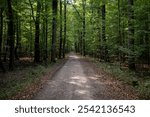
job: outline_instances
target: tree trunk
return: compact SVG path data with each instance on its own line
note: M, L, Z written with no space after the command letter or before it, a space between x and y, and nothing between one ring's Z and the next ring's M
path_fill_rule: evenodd
M128 62L128 66L130 70L135 70L135 60L133 52L134 54L134 23L133 22L134 18L134 14L133 7L134 3L133 0L128 0L128 28L129 36L128 34L129 38L128 36L129 43L128 41L129 45L129 49L131 52L129 55Z
M40 18L41 4L39 0L37 2L37 11L35 23L35 39L34 48L35 46L34 51L34 62L38 63L39 61L40 63L40 45L39 40L40 36L39 38L40 32L40 25L39 27L40 22Z
M83 43L83 53L82 51L84 57L86 55L85 48L85 41L86 27L86 20L85 22L86 18L86 15L85 17L86 12L85 9L86 11L85 5L86 7L86 0L82 0L83 8L83 23L82 21L83 25L83 34L82 32L83 36L82 35Z
M8 26L7 22L4 22L3 26L4 30L4 34L5 34L4 38L5 38L4 42L3 46L4 44L4 50L3 61L6 62L7 58L7 54L9 54L9 45L8 32L8 28L7 24Z
M19 23L20 25L18 16L16 16L16 43L15 52L15 56L16 60L19 60L18 52L19 46L20 41L18 40L20 40L19 37L20 39L19 32L20 28L19 27Z
M13 70L14 68L14 25L13 16L12 3L11 5L12 1L11 0L7 0L8 10L8 21L9 19L8 24L8 33L9 43L10 49L9 64L9 70Z
M32 28L33 24L32 26L32 21L31 21L30 22L30 55L32 58L34 53L33 52L33 44L34 46L33 41L33 26ZM31 15L30 18L30 20L33 20L32 19L32 13L29 15Z
M106 7L104 3L102 6L102 39L103 41L102 45L103 43L102 48L102 59L103 57L104 61L107 61L108 60L107 56L107 52L106 39L106 33L105 35L106 31L106 20L105 22L106 18L106 8L104 7Z
M2 49L2 45L3 33L3 10L4 9L0 8L0 68L1 68L4 73L5 71L5 69L1 59L1 54L2 50L1 49Z
M52 3L52 10L53 14L52 27L52 41L51 54L51 62L56 62L55 57L56 59L56 45L57 31L57 13L58 7L57 9L58 1L57 0L53 0Z
M14 28L16 35L16 39L15 44L16 42L15 51L15 59L18 60L19 60L19 56L18 53L19 55L20 45L21 45L20 42L21 38L20 40L20 33L21 35L20 30L21 30L20 27L21 23L20 25L20 15L19 17L18 12L15 12L15 30ZM16 2L15 0L15 6L18 6L19 5L17 0Z
M46 50L46 21L45 23L46 19L44 15L44 19L43 17L42 21L43 19L42 24L42 41L41 42L42 46L41 51L41 57L42 55L44 62L46 59L46 52L45 54ZM42 10L44 10L43 8ZM44 14L45 14L45 13L44 12Z
M101 9L99 8L97 9L98 17L98 58L100 61L101 57L101 34L100 21L101 14L99 13L101 13Z
M64 0L64 34L63 47L63 58L65 58L65 54L66 46L66 35L67 21L67 14L66 16L67 9L67 5L66 0Z
M46 6L45 4L46 19L45 22L46 26L45 29L46 27L45 36L45 61L47 61L48 55L48 47L47 49L48 45L48 42L47 44L48 40L48 6L46 2L46 0L45 1Z
M118 0L118 45L121 46L122 46L122 41L121 28L121 15L120 4L120 0ZM121 67L122 59L122 53L119 49L118 52L119 57L118 55L120 63L120 67Z
M1 59L1 53L2 45L3 33L3 10L4 9L0 8L0 61Z
M146 30L145 37L145 46L146 44L145 49L146 53L145 54L146 56L145 57L148 64L149 66L150 64L150 43L149 32L148 34L149 30L149 16L147 11L146 17L145 20L146 18L145 25L145 32Z
M60 0L60 37L59 50L59 59L61 59L62 55L62 1Z

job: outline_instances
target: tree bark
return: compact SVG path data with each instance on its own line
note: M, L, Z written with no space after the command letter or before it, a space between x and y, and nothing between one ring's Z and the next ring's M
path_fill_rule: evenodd
M106 7L104 3L102 6L102 38L103 42L102 45L103 43L102 48L102 59L103 57L104 61L108 61L108 57L107 59L108 55L107 57L108 51L107 53L106 39L106 33L105 35L106 31Z
M13 70L14 68L14 23L13 14L12 3L11 5L12 1L13 0L7 0L8 10L8 21L9 19L8 24L8 36L10 49L9 64L9 70Z
M128 34L129 38L128 36L129 43L128 41L129 45L129 48L130 52L128 60L128 66L130 70L135 70L135 60L133 52L134 54L134 22L133 24L134 16L134 12L133 7L134 3L133 0L128 0L128 30L129 36Z
M0 67L4 73L5 71L5 69L1 59L1 55L2 51L1 48L2 50L2 46L3 32L3 10L4 9L0 8Z
M33 52L33 45L34 47L33 38L33 26L32 28L33 24L32 26L32 21L31 21L30 22L30 55L32 58L34 53ZM30 20L33 20L32 19L32 13L29 15L31 15L30 18Z
M145 23L145 27L144 25L146 33L145 34L145 43L146 47L145 45L145 51L148 52L144 54L147 55L144 57L148 60L146 60L149 66L150 64L150 43L149 32L148 34L149 30L149 16L147 11L146 18L144 19L146 19Z
M20 37L19 32L20 28L19 27L20 21L18 16L16 14L16 43L15 52L15 56L16 60L19 60L18 50L19 48L20 43L19 45L20 41Z
M120 0L118 0L118 42L119 46L122 46L122 42L121 31L121 17L120 4ZM120 50L119 51L119 56L120 66L121 64L122 54Z
M83 8L83 23L82 21L83 25L83 34L82 32L83 36L82 35L83 43L83 53L82 51L84 57L86 55L85 46L85 42L86 28L86 15L85 17L86 13L86 7L85 9L86 4L86 0L82 0Z
M7 23L9 22L4 22L3 26L4 30L4 35L5 33L4 39L5 37L4 43L5 47L4 45L4 50L3 61L6 62L7 58L7 54L9 54L9 45L8 32L8 24ZM7 17L8 17L8 16L7 15Z
M0 8L0 61L1 59L1 53L2 45L3 33L3 10L4 9Z
M100 61L101 57L101 34L100 21L101 14L99 13L101 13L101 9L99 8L97 8L98 20L98 57ZM93 13L93 12L92 11L92 13Z
M46 0L45 1L45 5L46 3L45 8L46 16L46 20L45 21L46 25L45 38L45 42L46 40L45 44L46 48L45 46L45 61L47 61L48 55L48 6L46 2Z
M64 0L64 33L63 46L63 58L65 58L65 54L66 46L66 38L67 24L67 14L66 16L67 12L67 5L66 0Z
M57 0L53 0L52 3L52 10L53 14L52 27L52 38L51 51L51 62L56 62L55 57L56 59L56 45L57 31L57 13L58 7L57 9L58 1Z
M59 59L61 59L62 55L62 1L60 0L60 37L59 50Z
M34 62L36 62L36 63L40 62L40 45L39 40L40 36L39 38L40 34L40 25L39 27L40 22L40 18L41 4L39 0L37 2L37 11L35 23L35 37L34 48L35 46L34 51Z

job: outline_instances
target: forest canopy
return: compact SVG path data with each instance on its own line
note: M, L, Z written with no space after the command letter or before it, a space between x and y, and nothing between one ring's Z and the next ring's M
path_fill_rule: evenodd
M34 61L35 63L46 62L49 60L52 62L56 62L57 58L65 58L65 54L71 51L76 51L84 56L88 55L96 58L100 61L119 63L121 67L126 67L132 70L142 70L149 69L150 61L150 4L149 0L81 0L0 0L0 62L1 68L4 72L8 68L12 71L15 67L15 63L23 58L27 57L29 59Z

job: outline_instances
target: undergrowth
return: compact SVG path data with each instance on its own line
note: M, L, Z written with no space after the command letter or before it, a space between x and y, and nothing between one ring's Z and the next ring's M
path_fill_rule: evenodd
M95 63L97 67L105 71L105 72L109 73L115 77L116 79L121 81L125 83L126 84L133 86L135 90L139 93L139 98L142 99L150 99L150 76L146 75L148 76L142 74L141 72L141 74L138 72L130 71L126 69L127 70L122 70L120 69L120 65L116 63L110 63L100 62L95 59L91 59L93 63L94 62Z
M17 93L17 92L21 91L26 87L30 86L33 82L37 81L42 75L46 74L46 73L51 66L52 64L48 65L50 66L41 65L31 66L22 70L19 70L19 69L15 71L11 72L7 72L7 73L0 76L3 78L0 78L0 99L8 99L12 96L16 95Z

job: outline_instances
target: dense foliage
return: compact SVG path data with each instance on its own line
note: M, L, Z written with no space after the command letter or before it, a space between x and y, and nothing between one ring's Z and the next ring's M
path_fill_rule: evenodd
M150 61L150 4L149 0L82 0L0 0L0 62L1 68L4 72L5 70L3 63L9 61L9 68L11 71L14 67L14 62L18 60L23 57L34 58L34 62L38 63L44 61L46 62L49 57L53 63L58 58L65 58L65 53L74 50L81 53L83 55L90 55L97 58L101 61L110 62L119 62L122 67L128 67L130 70L149 69Z

